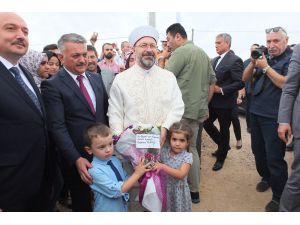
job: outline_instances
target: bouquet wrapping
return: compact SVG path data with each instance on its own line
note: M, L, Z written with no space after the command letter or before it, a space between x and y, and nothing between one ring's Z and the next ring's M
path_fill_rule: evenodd
M148 142L147 137L151 136L160 137L160 128L151 125L141 124L136 127L130 126L126 128L120 136L114 136L115 147L118 152L124 157L131 162L134 168L139 162L141 157L145 157L145 162L146 164L150 162L151 165L160 160L160 149L156 142L155 146L156 148L152 148L151 143L149 148L149 142L145 148L141 147L140 142L136 140L146 136L145 141ZM140 186L139 197L139 201L142 205L144 207L150 211L157 212L166 210L166 200L165 185L164 180L162 176L159 172L155 171L149 171L144 174L139 180Z

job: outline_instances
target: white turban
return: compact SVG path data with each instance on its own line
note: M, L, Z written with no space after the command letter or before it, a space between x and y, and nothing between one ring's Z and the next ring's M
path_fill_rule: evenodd
M159 34L157 30L154 27L146 25L147 26L142 26L137 28L133 30L129 36L129 41L132 47L133 46L142 38L145 37L149 37L153 38L156 42L157 43L159 38Z

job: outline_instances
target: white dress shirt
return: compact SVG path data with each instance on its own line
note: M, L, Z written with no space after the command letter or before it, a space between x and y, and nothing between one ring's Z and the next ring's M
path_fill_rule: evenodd
M4 58L0 56L0 60L3 64L8 70L13 67L17 67L19 69L21 77L29 89L37 96L32 86L23 72L19 65L19 64L14 65L12 64ZM11 71L12 76L15 77L15 76ZM30 75L32 76L31 73Z

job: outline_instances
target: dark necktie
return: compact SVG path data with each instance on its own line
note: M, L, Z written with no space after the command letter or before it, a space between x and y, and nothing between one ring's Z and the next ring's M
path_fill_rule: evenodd
M83 82L83 75L78 75L76 79L79 81L79 85L80 89L88 103L93 113L94 114L95 114L95 110L91 99L89 94L88 93L88 92Z
M30 89L26 84L22 78L20 74L20 72L18 68L17 67L13 67L9 69L15 76L15 78L19 85L24 89L27 94L31 99L37 108L40 112L41 114L42 112L41 107L37 97Z
M218 61L220 60L221 56L217 56L219 57L216 57L216 59L214 63L213 69L216 69Z
M107 163L107 165L109 165L115 174L116 177L118 181L123 181L123 180L118 170L114 165L110 159Z

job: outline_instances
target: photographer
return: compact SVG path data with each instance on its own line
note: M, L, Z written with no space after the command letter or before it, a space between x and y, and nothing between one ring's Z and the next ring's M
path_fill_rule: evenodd
M251 52L251 62L245 69L243 75L243 80L246 81L252 79L254 87L251 98L252 98L250 105L251 139L252 151L255 157L256 168L262 179L256 186L257 192L265 192L270 186L273 193L272 199L265 207L265 211L278 211L280 198L288 176L287 171L287 165L284 159L285 151L285 143L278 138L277 131L278 125L277 118L282 88L285 82L292 51L288 46L288 37L286 31L281 27L266 29L266 39L267 49L261 46Z

